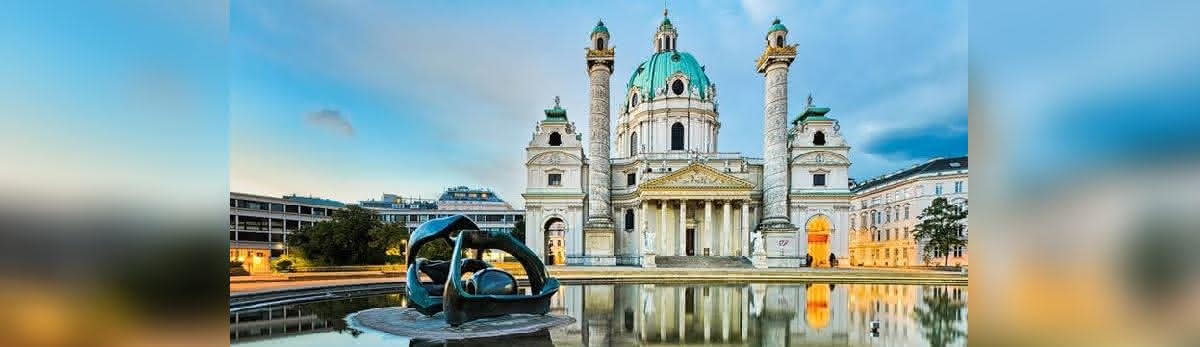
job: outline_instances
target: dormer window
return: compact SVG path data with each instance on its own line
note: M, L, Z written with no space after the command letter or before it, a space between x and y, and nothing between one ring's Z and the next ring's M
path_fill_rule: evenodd
M682 80L678 80L678 79L673 82L671 87L672 91L675 95L682 95L685 90L685 86Z
M548 142L550 146L561 146L562 143L561 136L558 132L552 132L549 137L549 142Z
M818 131L814 134L813 144L817 146L821 146L825 145L826 141L824 132Z

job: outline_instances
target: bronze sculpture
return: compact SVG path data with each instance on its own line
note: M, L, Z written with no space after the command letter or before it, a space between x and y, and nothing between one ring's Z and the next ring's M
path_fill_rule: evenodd
M411 235L406 255L409 263L406 289L410 303L419 313L429 316L445 310L446 322L455 327L475 319L516 313L535 314L545 314L549 312L549 301L559 288L558 280L548 276L547 270L537 255L520 241L503 231L482 231L466 216L456 215L430 220L423 224ZM521 264L526 273L530 287L530 295L522 294L514 276L481 260L483 251L490 249L501 250L514 256ZM422 246L437 239L443 239L452 243L454 248L451 261L433 261L415 256ZM463 258L466 249L475 249L475 259ZM421 272L433 281L420 283ZM466 273L473 273L471 279L464 282L461 278ZM442 293L435 297L429 293Z

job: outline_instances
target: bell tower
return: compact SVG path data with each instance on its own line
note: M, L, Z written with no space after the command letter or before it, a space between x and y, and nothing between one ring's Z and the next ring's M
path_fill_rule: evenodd
M664 18L655 35L655 43L654 41L655 52L674 51L676 50L677 32L667 16L668 12L664 8Z

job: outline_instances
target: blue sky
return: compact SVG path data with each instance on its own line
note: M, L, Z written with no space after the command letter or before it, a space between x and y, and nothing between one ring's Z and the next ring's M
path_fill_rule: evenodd
M536 123L554 96L561 96L571 120L585 132L587 83L583 55L590 30L598 18L606 21L617 53L612 93L619 100L633 67L651 54L651 37L662 16L662 4L654 1L589 3L529 2L502 5L492 2L345 2L241 1L230 4L229 26L230 190L271 195L291 193L311 194L349 202L378 197L383 192L431 197L451 185L488 186L519 207L522 203L524 151ZM762 49L762 37L774 16L790 28L789 40L801 48L790 74L790 111L796 114L810 91L818 104L829 106L853 147L851 177L868 178L935 157L967 153L967 8L965 2L827 2L697 1L670 4L670 16L680 33L679 48L695 55L721 90L721 151L761 157L763 78L754 72L753 63Z

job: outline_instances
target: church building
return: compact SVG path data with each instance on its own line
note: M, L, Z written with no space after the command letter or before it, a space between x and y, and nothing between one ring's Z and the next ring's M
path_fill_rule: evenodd
M568 265L616 265L651 267L683 263L767 267L800 267L810 260L814 266L849 266L849 214L852 195L849 185L849 144L843 139L838 121L829 116L829 108L812 105L811 96L802 111L788 113L788 73L798 49L787 41L788 29L776 19L763 36L764 47L755 67L764 79L763 135L763 159L719 150L722 121L719 110L717 82L710 80L696 56L679 48L680 32L665 14L650 44L650 55L631 69L622 99L611 103L609 90L615 64L608 28L600 21L591 32L585 57L589 82L588 135L579 132L557 100L537 124L526 150L526 244L538 254L551 257L560 248Z

